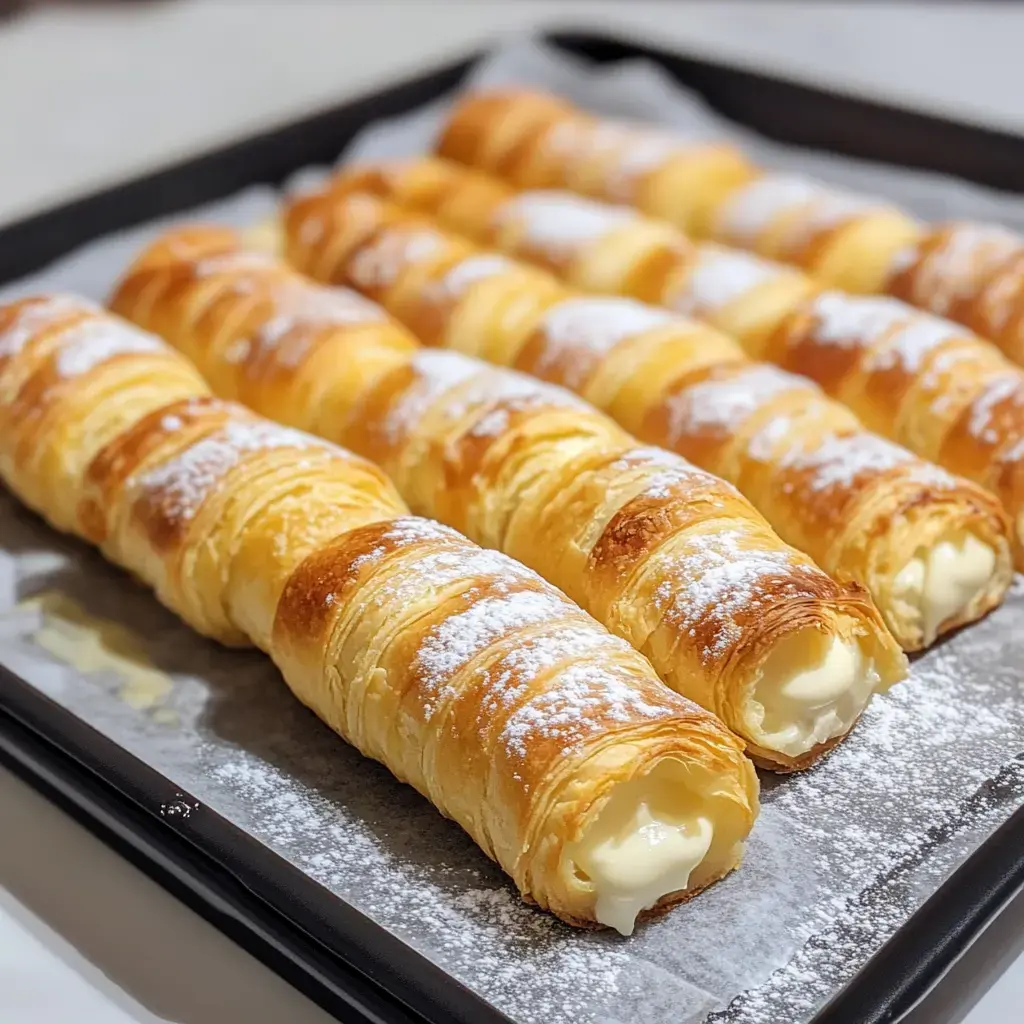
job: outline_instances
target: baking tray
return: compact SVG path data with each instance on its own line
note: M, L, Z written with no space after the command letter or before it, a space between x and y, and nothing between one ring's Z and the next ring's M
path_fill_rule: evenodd
M0 669L0 758L232 937L341 1019L379 1022L508 1021L504 1015L357 910L329 894L308 876L12 673ZM570 31L547 34L549 44L596 63L641 56L654 60L722 114L783 142L952 174L986 185L1024 191L1024 138L900 110L657 49L627 40ZM476 55L370 95L31 217L0 230L0 284L28 274L96 237L230 195L254 183L279 184L301 166L332 163L348 140L371 121L407 112L453 90L482 54ZM1024 808L994 831L814 1018L815 1024L897 1022L932 988L994 915L1024 886ZM975 795L976 801L993 801L1024 786L1024 763L1017 761Z

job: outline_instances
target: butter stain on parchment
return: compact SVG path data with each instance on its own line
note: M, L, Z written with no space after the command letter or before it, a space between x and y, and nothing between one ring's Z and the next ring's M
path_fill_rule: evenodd
M119 680L118 697L135 710L154 710L154 719L170 724L175 718L173 710L159 707L170 693L173 685L172 679L153 664L136 635L124 625L92 615L75 600L60 592L54 591L38 594L19 603L17 609L34 609L41 615L41 624L31 636L31 642L82 674L111 674Z

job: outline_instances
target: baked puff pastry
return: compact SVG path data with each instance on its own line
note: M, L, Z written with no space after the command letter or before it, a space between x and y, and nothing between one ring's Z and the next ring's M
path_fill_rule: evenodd
M529 570L497 552L482 549L449 528L409 515L382 470L340 448L211 396L184 358L153 337L77 299L62 296L28 300L0 309L1 471L5 484L53 522L75 529L154 588L165 603L202 632L228 643L254 643L272 655L296 696L363 753L381 761L458 823L513 878L523 895L573 924L633 930L634 922L687 899L737 866L757 809L757 779L739 743L712 715L663 686L645 659ZM25 459L28 437L46 455ZM51 460L63 448L66 464Z
M1024 365L1024 238L1000 226L963 222L935 225L919 239L892 255L882 291L928 311L961 323L996 345L1014 362Z
M878 292L892 256L920 237L923 227L902 211L881 201L853 194L806 177L756 170L735 148L648 127L594 118L540 93L499 91L471 95L457 105L437 141L438 154L501 176L523 190L561 188L617 203L627 203L699 237L706 237L802 267L827 285L853 292Z
M743 738L757 762L784 771L808 765L847 734L874 691L904 675L904 660L862 588L838 585L805 556L783 544L760 515L729 485L668 452L643 447L614 422L567 391L454 352L423 350L406 353L390 370L367 380L362 392L322 383L331 397L329 407L306 406L307 423L385 467L414 511L430 515L535 568L650 659L668 685L715 712ZM274 413L283 399L265 360L287 361L281 372L303 376L303 355L281 346L288 337L275 305L279 287L292 304L296 289L306 289L310 305L288 305L289 328L309 334L359 332L334 374L353 381L360 359L378 366L372 332L320 319L326 297L352 294L315 284L280 264L274 276L225 246L224 233L212 230L204 250L196 232L171 234L140 257L118 289L113 305L141 324L159 324L167 339L194 355L201 370L263 411ZM357 203L357 221L336 214L329 227L306 196L284 220L293 255L327 281L339 278L368 237L370 205ZM392 291L391 263L375 255L361 260L357 276L368 292L385 299ZM402 328L382 320L383 337ZM460 274L467 285L479 267ZM317 376L333 373L323 362ZM425 254L429 241L415 242Z
M464 242L408 215L402 225L394 209L381 204L380 229L355 249L346 273L363 289L383 276L391 283L382 298L389 309L429 343L445 345L529 372L574 390L648 442L669 448L740 487L786 541L811 554L830 574L855 578L868 587L893 633L906 650L922 649L942 634L982 616L1001 601L1012 574L1007 522L995 500L970 481L955 477L866 431L853 415L806 379L749 360L738 342L695 321L626 299L553 292L550 277L488 253L466 253ZM665 300L720 320L755 351L789 312L817 293L806 277L792 269L718 247L679 249L674 270L664 261L657 275ZM623 259L614 261L619 230L594 242L550 219L544 224L545 240L557 239L577 277L587 278L586 268L601 265L610 288L629 291L638 279L636 264L649 267L643 246L623 244ZM343 173L327 188L336 225L348 206L367 225L370 196L347 191L367 173ZM377 169L376 189L402 196L417 194L407 183L421 177L421 164L409 163ZM504 203L479 209L482 237L507 208ZM518 231L504 237L512 251L529 250ZM433 205L446 210L445 193L434 190ZM601 205L567 196L573 208ZM452 179L475 175L448 166Z
M987 488L999 497L1014 522L1017 568L1024 568L1024 490L1021 485L1024 456L1024 371L1007 361L995 348L963 328L888 298L854 297L831 291L819 294L783 319L766 341L766 356L783 367L797 368L857 412L864 423Z
M699 232L722 197L759 173L736 147L693 135L589 116L561 99L529 90L496 90L471 94L459 102L443 127L435 147L439 155L500 176L523 189L567 189L598 198L636 206L692 232Z

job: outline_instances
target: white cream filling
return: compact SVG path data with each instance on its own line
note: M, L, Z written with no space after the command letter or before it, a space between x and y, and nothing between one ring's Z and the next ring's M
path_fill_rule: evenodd
M943 624L962 613L990 582L996 563L995 551L972 534L965 534L959 541L943 540L932 547L915 555L896 576L894 582L894 598L911 609L918 616L926 646L934 641Z
M638 913L655 905L661 897L687 888L691 874L701 864L712 845L714 827L710 818L701 813L700 803L670 771L668 761L663 772L661 764L647 775L621 785L578 841L565 849L578 877L592 887L595 895L595 920L628 936L632 934Z
M791 757L799 757L819 744L848 731L864 709L878 683L878 676L856 642L827 636L812 628L793 634L780 643L765 661L746 708L746 721L751 737L764 747Z

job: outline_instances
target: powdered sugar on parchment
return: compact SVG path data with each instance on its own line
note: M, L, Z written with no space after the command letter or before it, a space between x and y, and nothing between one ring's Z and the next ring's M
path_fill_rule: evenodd
M441 958L455 975L472 976L478 973L489 979L484 995L494 1003L511 1009L520 1024L568 1024L590 1020L591 1002L606 1004L630 986L626 973L634 959L620 944L602 935L579 933L527 905L481 854L474 852L456 825L443 822L428 804L412 791L391 783L386 787L414 832L429 823L437 853L455 859L423 870L388 849L377 832L342 805L256 756L237 752L228 758L208 749L202 759L214 785L230 792L247 825L288 856L299 848L298 867L326 888L348 898L431 958ZM360 761L354 755L344 759L358 768Z

